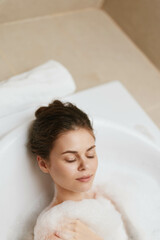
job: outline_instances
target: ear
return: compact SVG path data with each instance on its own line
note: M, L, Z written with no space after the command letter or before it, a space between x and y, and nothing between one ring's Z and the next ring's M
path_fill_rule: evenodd
M42 171L42 172L46 173L50 173L49 172L48 166L46 160L39 156L37 156L37 161L39 166Z

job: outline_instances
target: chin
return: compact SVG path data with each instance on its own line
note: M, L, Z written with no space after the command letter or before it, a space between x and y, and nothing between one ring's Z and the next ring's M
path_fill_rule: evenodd
M89 191L92 187L92 183L90 183L90 184L82 186L81 187L81 191L84 192Z

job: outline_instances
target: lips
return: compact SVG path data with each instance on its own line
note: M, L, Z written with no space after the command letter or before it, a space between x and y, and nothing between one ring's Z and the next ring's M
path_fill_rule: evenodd
M87 175L89 176L84 176L81 178L75 179L78 181L84 183L90 182L90 181L92 177L92 175Z
M77 180L87 179L91 177L93 175L87 175L89 176L84 176L80 178L77 178Z

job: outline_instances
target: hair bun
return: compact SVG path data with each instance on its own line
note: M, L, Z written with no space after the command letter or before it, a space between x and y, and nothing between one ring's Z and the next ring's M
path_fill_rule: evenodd
M51 103L47 106L49 107L54 107L55 108L64 107L63 103L59 100L55 99L57 100L55 100Z
M36 118L37 118L44 112L49 108L44 106L42 107L40 107L40 108L36 110L35 114Z
M37 118L43 113L52 108L54 108L55 109L64 107L64 105L61 101L56 99L57 100L55 100L52 102L47 106L43 106L38 109L37 110L35 113L35 115Z

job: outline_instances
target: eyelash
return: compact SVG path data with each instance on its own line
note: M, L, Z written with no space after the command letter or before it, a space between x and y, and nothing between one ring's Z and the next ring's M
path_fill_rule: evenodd
M72 160L74 161L67 161L66 159L67 162L71 163L76 161L76 159ZM88 158L94 158L94 156L88 156Z

